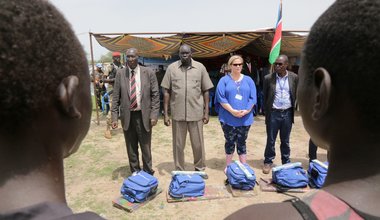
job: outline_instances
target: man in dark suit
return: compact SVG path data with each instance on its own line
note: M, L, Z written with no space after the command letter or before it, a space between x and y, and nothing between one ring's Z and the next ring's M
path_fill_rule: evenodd
M263 173L267 174L270 172L275 156L275 142L278 132L280 132L280 138L281 142L280 147L282 164L290 163L290 148L289 141L291 129L294 122L294 110L298 80L298 76L294 72L287 71L288 61L288 57L285 55L280 55L276 60L274 64L275 72L265 76L263 87L264 99L266 112L265 119L267 135L267 141L264 156L265 157L264 162Z
M115 81L112 104L112 129L118 128L118 118L119 114L124 133L129 162L131 173L142 170L139 163L138 145L140 145L142 154L143 166L144 171L153 175L151 149L151 143L152 127L157 124L159 108L159 93L157 79L154 71L149 68L138 65L138 52L136 48L131 48L126 51L127 64L127 68L119 69L116 76Z
M258 70L256 61L252 62L250 56L245 56L245 59L243 65L243 74L248 76L252 78L255 83L256 88L257 92L257 103L254 107L254 109L253 114L256 115L260 113L262 113L262 111L260 111L262 103L262 99L261 95L262 91L261 92L262 88L260 85L260 81L264 80L263 79L262 75L260 75L261 73L262 72Z
M244 58L243 69L242 73L245 75L249 76L254 80L255 84L257 80L257 69L255 65L251 62L251 57L249 56L245 56Z

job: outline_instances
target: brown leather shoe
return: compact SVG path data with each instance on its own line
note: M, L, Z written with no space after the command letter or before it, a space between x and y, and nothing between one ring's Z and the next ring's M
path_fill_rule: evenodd
M263 169L262 167L262 172L265 174L269 174L272 168L272 164L264 164Z
M104 137L108 139L111 139L112 137L111 131L110 130L106 130L104 134Z

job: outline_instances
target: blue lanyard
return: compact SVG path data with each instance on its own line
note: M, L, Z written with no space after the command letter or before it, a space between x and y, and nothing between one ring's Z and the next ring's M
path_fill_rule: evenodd
M237 93L240 94L240 91L241 81L235 81L235 82L237 89Z
M240 89L241 83L243 79L240 80L240 77L237 81L233 80L231 73L229 74L231 78L234 82L237 88L237 93L240 94Z

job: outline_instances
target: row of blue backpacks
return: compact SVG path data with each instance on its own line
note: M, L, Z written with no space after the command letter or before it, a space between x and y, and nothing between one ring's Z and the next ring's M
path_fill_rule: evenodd
M321 161L317 160L312 160L309 165L309 168L307 172L302 168L302 164L300 162L284 164L284 165L274 167L272 170L272 182L280 186L290 188L301 188L305 187L309 185L314 188L320 188L323 186L325 179L327 175L328 167L328 163L326 162L322 163ZM247 164L242 164L238 161L235 161L235 163L231 163L227 168L226 174L228 183L229 183L233 189L250 190L254 188L256 180L255 174L253 169Z
M322 162L318 160L312 160L309 165L308 171L307 172L302 168L302 164L299 162L294 163L290 163L275 167L272 170L272 182L280 186L291 188L300 188L305 187L309 185L313 188L321 188L324 184L328 169L328 162Z
M281 186L291 188L296 188L305 187L308 185L315 188L321 188L324 182L327 174L328 166L327 162L323 163L317 160L311 161L307 172L303 169L300 162L287 164L275 167L272 170L272 181ZM134 173L123 181L123 184L121 188L121 194L123 198L133 203L138 203L146 201L150 196L155 194L158 188L158 182L157 178L143 171L139 171ZM203 196L205 191L205 184L204 180L200 174L190 172L189 174L174 174L170 183L168 192L170 196L174 198L195 197ZM247 164L243 164L236 160L235 162L228 165L226 170L227 180L232 188L242 190L251 190L255 187L256 179L254 170Z
M130 176L124 180L121 189L121 194L123 198L133 203L140 203L146 201L149 197L157 192L158 186L158 182L157 178L143 171L139 171L134 173ZM169 186L169 195L174 198L195 197L203 196L205 191L205 183L203 179L200 174L194 173L192 174L176 174L172 176L171 182Z

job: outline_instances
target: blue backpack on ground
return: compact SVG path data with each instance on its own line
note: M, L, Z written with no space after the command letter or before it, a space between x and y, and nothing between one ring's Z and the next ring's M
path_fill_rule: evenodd
M130 202L142 202L146 201L149 196L155 194L157 190L158 182L157 178L143 171L139 171L139 172L134 173L126 179L125 179L121 188L121 193L123 197L124 198Z
M177 175L173 175L171 182L169 186L169 195L173 197L173 198L194 197L204 196L205 187L205 183L202 177L198 174L190 174L186 175L182 174L175 174Z
M253 169L247 164L243 164L238 161L235 161L235 162L228 165L226 173L228 181L232 188L236 189L247 190L251 190L253 189L255 185L256 177Z
M309 175L310 185L315 188L321 188L323 185L325 181L326 175L327 177L328 166L328 162L324 162L324 163L318 160L312 160L309 165L308 173Z
M300 162L296 162L298 163L290 163L275 167L272 170L272 176L273 182L281 186L287 187L290 188L298 188L305 187L309 184L309 179L307 173L302 167Z

